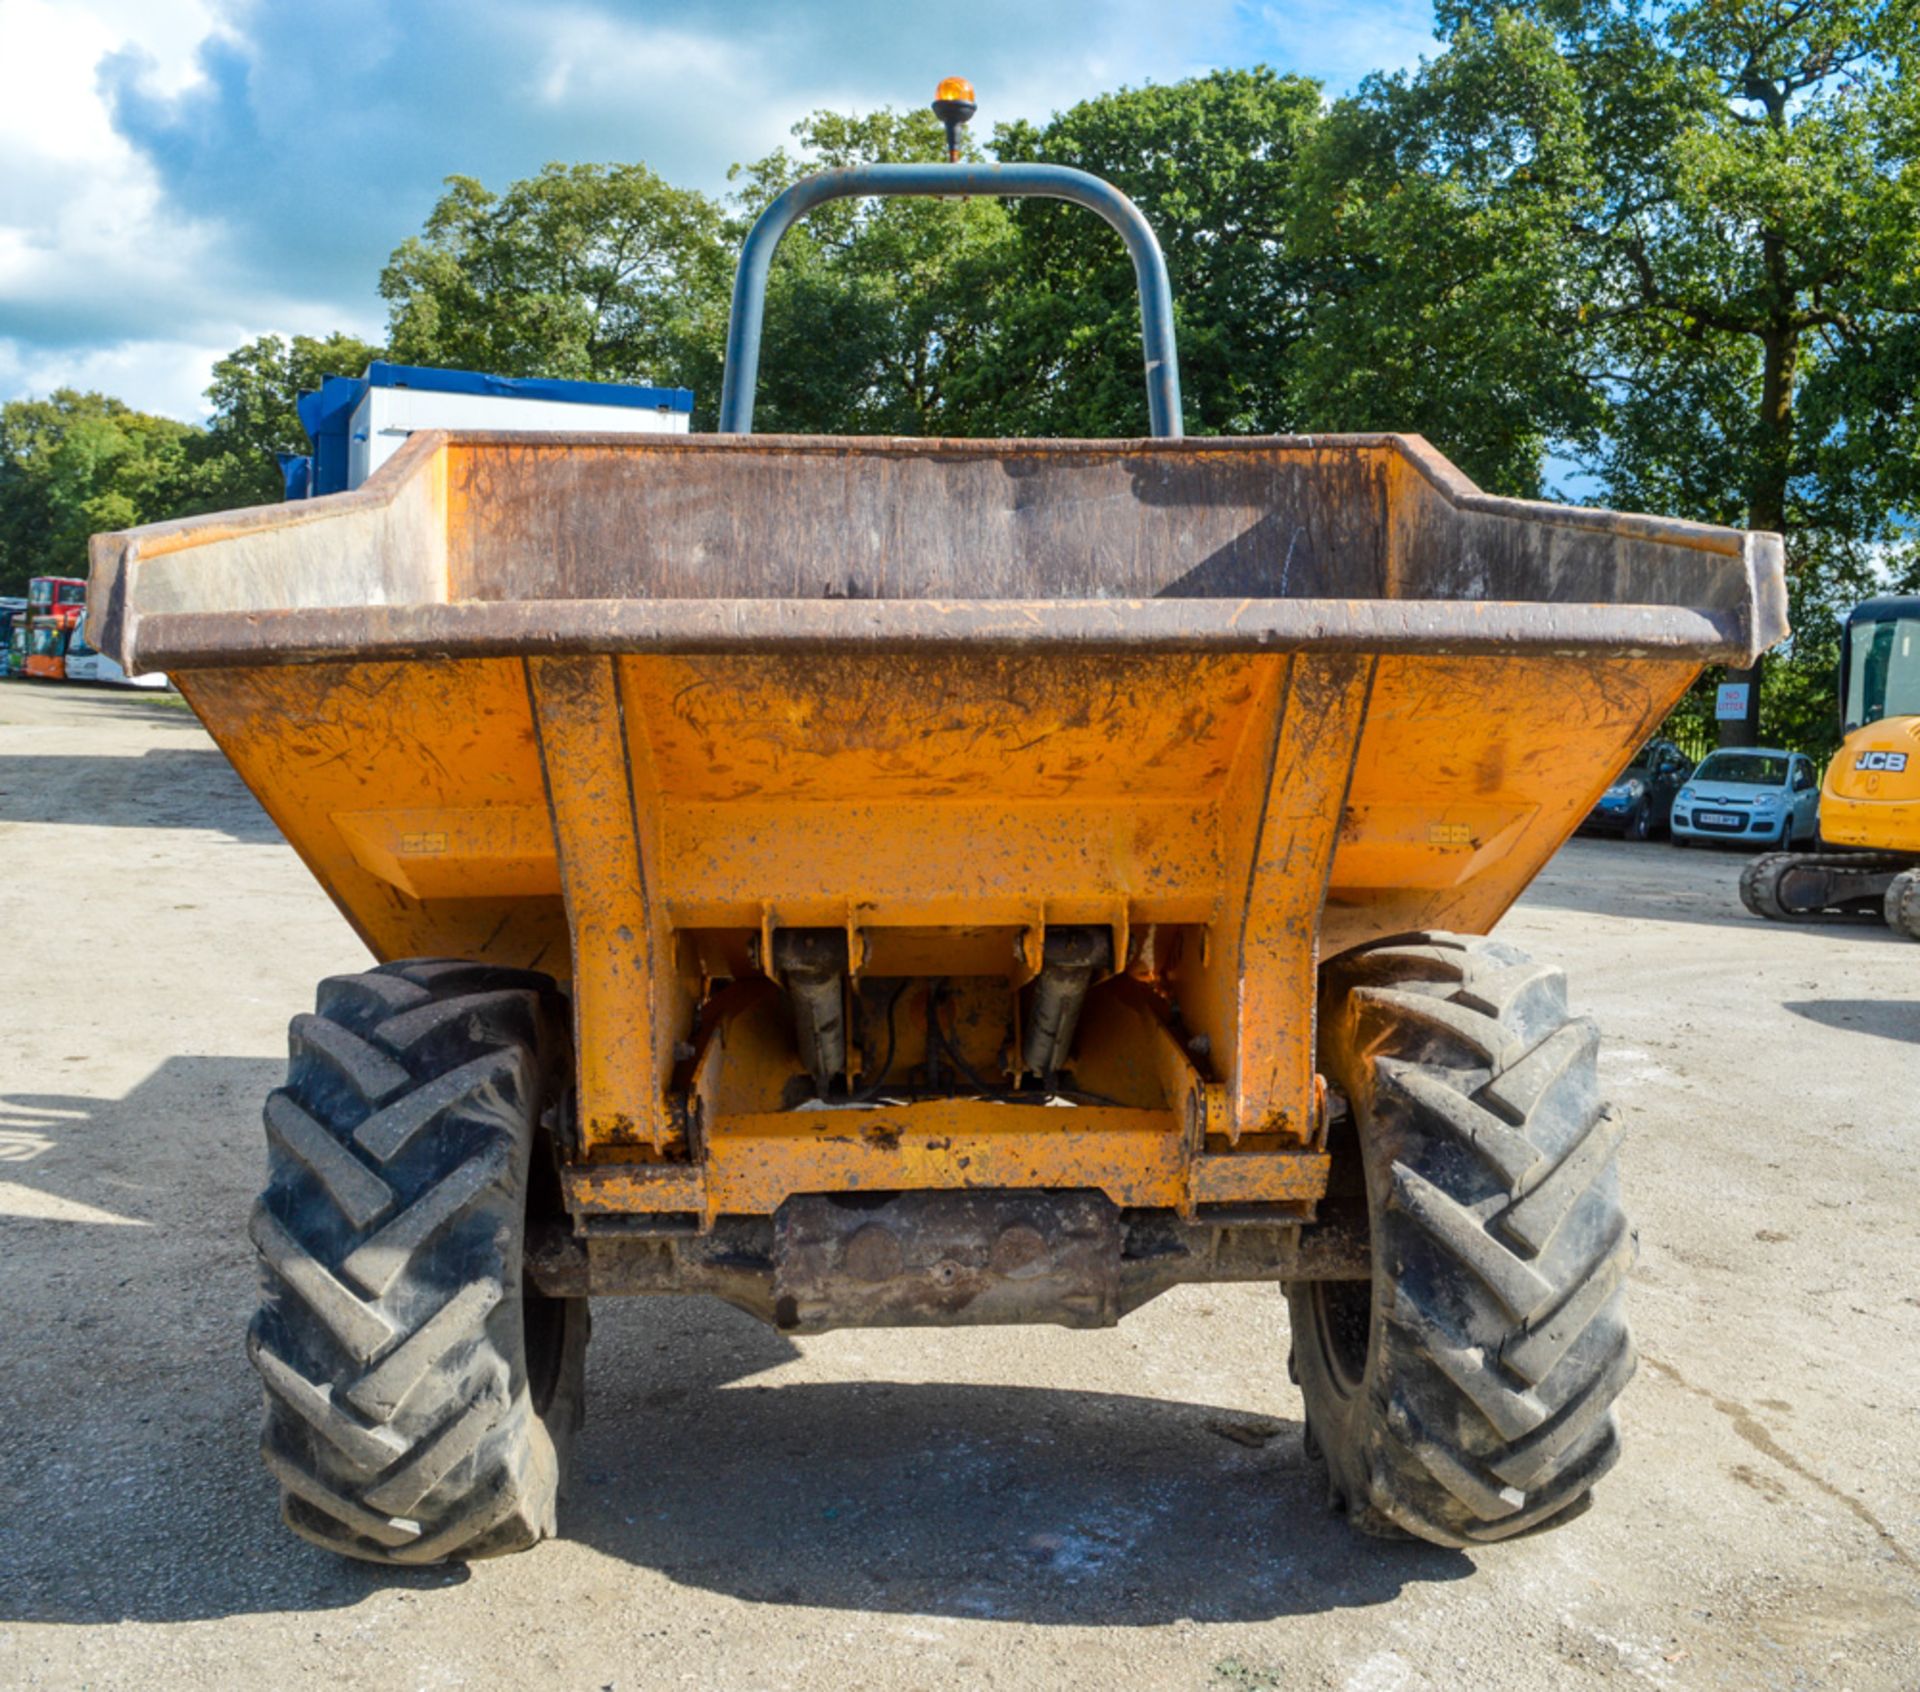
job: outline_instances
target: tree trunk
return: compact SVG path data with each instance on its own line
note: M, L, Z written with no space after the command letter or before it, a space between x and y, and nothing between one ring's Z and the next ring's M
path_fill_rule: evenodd
M1784 534L1787 526L1787 498L1791 466L1793 427L1793 395L1797 364L1798 332L1789 324L1777 320L1764 338L1763 386L1759 413L1756 463L1749 502L1748 526L1752 529ZM1726 671L1726 681L1748 684L1746 715L1718 722L1721 746L1757 746L1761 741L1760 699L1764 656L1747 669ZM1768 271L1778 272L1784 259L1776 237L1764 238Z

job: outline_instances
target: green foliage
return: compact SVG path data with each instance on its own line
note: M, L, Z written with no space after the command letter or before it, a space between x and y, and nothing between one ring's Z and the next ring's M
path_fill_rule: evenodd
M756 418L758 429L859 433L1110 436L1145 432L1139 308L1132 266L1114 232L1084 210L1042 200L837 202L811 215L786 237L772 271ZM1287 243L1296 156L1319 111L1317 86L1261 68L1118 92L1083 103L1044 125L1003 124L991 144L997 158L1071 164L1112 180L1140 204L1161 239L1174 285L1189 432L1258 432L1288 427L1285 365L1303 327L1308 295ZM795 128L799 157L783 149L740 172L738 235L774 195L808 170L860 163L940 160L944 135L929 113L881 111L859 119L822 111Z
M1591 103L1658 110L1661 145L1639 148L1617 168L1604 216L1579 232L1594 290L1613 302L1600 348L1621 395L1602 466L1623 500L1787 534L1793 639L1761 671L1755 732L1764 739L1830 752L1837 738L1833 693L1840 615L1879 585L1876 567L1898 512L1916 493L1915 342L1920 320L1920 107L1910 75L1920 32L1920 6L1901 0L1789 8L1743 0L1708 0L1658 9L1631 29L1608 9L1589 4L1560 38L1563 50L1590 58ZM1665 99L1647 98L1650 65Z
M1875 542L1863 543L1832 527L1808 527L1788 536L1789 615L1794 634L1762 672L1761 724L1768 741L1826 756L1838 747L1840 736L1837 689L1841 629L1848 612L1863 600L1886 590L1897 573L1898 553Z
M421 235L403 241L382 272L379 290L390 306L389 354L399 362L458 367L508 375L689 385L706 394L715 390L731 259L720 208L704 194L672 186L643 165L553 164L497 195L469 176L451 176Z
M1301 202L1300 155L1320 116L1317 84L1258 67L1108 94L1083 102L1041 127L1020 121L997 128L993 148L1001 160L1034 160L1078 167L1113 182L1141 207L1163 247L1174 294L1186 428L1195 434L1284 432L1296 422L1286 377L1311 306L1309 270L1296 255L1293 225ZM1113 231L1080 207L1023 199L1012 210L1020 245L998 303L999 329L989 348L996 364L968 384L990 415L978 417L975 432L1099 437L1146 432L1138 299L1131 263Z
M1404 430L1424 434L1485 488L1537 497L1549 444L1590 439L1599 426L1603 403L1581 360L1587 305L1570 283L1568 231L1594 196L1595 182L1576 76L1542 30L1503 12L1482 32L1461 31L1451 49L1413 75L1371 79L1356 98L1336 104L1312 139L1302 164L1296 250L1315 275L1312 328L1294 361L1291 381L1302 423L1312 430Z
M354 336L338 332L326 337L264 335L229 354L214 366L213 381L205 393L214 410L205 434L193 444L194 482L191 496L196 510L218 510L280 501L284 484L273 454L280 451L305 452L311 447L295 409L299 394L316 389L327 376L358 376L383 350Z
M1760 680L1765 737L1817 750L1831 744L1838 617L1878 587L1920 578L1920 0L1439 0L1444 52L1329 106L1314 83L1261 67L1118 91L992 134L995 157L1072 164L1113 181L1141 205L1165 249L1174 285L1188 431L1201 434L1376 429L1420 432L1492 491L1541 494L1554 462L1577 462L1613 504L1786 533L1795 634ZM1097 218L1054 202L918 199L832 203L784 240L770 280L755 426L770 432L1128 436L1145 428L1137 295L1125 249ZM458 175L380 277L394 359L523 375L666 382L695 389L697 428L713 425L735 253L753 216L802 174L830 165L943 158L944 135L929 113L816 114L795 127L793 144L736 171L730 204L669 184L643 165L552 165L498 193ZM0 410L0 583L82 568L87 530L278 497L271 451L303 444L292 401L326 374L356 372L378 349L337 336L257 339L216 366L205 432L71 391ZM1711 675L1674 719L1686 735L1711 732Z
M993 433L993 422L975 402L982 370L989 368L1002 295L1018 272L1012 226L1000 201L905 199L830 202L797 225L783 240L770 273L755 417L757 431L924 435ZM930 113L883 110L860 118L820 111L794 128L800 157L782 149L733 174L739 183L736 242L767 203L799 177L819 169L875 162L923 162L946 158L943 129Z
M1410 76L1372 82L1331 114L1316 144L1304 231L1327 266L1328 304L1301 359L1301 403L1320 425L1419 426L1490 486L1521 490L1550 444L1579 454L1615 504L1786 533L1798 636L1759 691L1767 735L1820 739L1816 697L1830 686L1831 608L1871 586L1871 560L1920 488L1920 0L1832 0L1788 7L1771 0L1443 0L1449 48Z
M44 400L13 401L0 408L0 593L23 594L29 577L39 574L85 575L90 534L169 517L187 504L191 482L190 445L198 432L190 425L136 411L110 396L61 388Z
M1789 536L1789 618L1794 633L1761 670L1760 739L1825 758L1837 748L1840 738L1837 695L1840 633L1846 615L1855 605L1879 592L1901 589L1903 575L1916 574L1913 554L1879 546L1852 543L1830 530L1808 529ZM1668 732L1683 745L1711 745L1718 734L1713 712L1717 685L1734 674L1716 666L1705 673L1669 721Z

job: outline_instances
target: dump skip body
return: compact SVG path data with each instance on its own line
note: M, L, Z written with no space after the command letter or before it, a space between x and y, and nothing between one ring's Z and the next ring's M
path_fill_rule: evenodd
M450 956L545 970L570 988L580 1071L566 1193L577 1215L687 1218L772 1214L789 1195L930 1188L1091 1188L1122 1208L1313 1207L1327 1176L1315 1073L1315 971L1322 958L1408 931L1487 931L1708 661L1744 662L1783 632L1778 542L1719 528L1485 498L1416 438L1123 442L419 436L364 490L306 504L161 525L97 541L92 619L129 669L164 668L377 957ZM1073 1108L1036 1112L1019 1022L1033 1012L1050 933L1092 930L1103 962L1080 988L1070 1059ZM782 935L836 936L812 1010L776 967ZM821 990L841 1013L826 1039L838 1076L821 1086Z

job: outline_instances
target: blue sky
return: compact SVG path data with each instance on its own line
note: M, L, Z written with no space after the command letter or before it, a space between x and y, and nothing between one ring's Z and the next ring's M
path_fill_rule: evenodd
M551 160L643 160L673 180L724 193L727 165L768 152L807 111L919 104L942 74L968 74L981 92L981 121L1047 114L1105 89L1261 62L1315 76L1340 93L1371 69L1409 66L1432 47L1430 0L953 0L943 6L864 0L281 0L0 0L0 400L69 385L104 388L146 408L198 418L211 361L256 334L382 329L376 277L388 251L419 226L446 174L466 173L498 186Z

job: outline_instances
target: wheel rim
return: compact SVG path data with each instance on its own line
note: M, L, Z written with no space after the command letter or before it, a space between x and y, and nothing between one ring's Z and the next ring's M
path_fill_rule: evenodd
M1366 1377L1372 1345L1373 1315L1373 1279L1370 1275L1362 1280L1309 1282L1312 1342L1332 1393L1343 1402L1356 1397ZM1370 1244L1374 1244L1373 1196L1366 1176L1361 1126L1351 1105L1332 1125L1326 1147L1333 1165L1329 1198L1337 1191L1343 1202L1359 1201L1366 1211L1365 1231Z
M544 1416L552 1404L563 1374L568 1301L539 1293L528 1279L523 1278L523 1344L529 1396L535 1415Z
M1329 1382L1342 1399L1352 1399L1364 1382L1371 1343L1373 1304L1371 1280L1343 1282L1320 1282L1315 1285L1312 1302L1317 1346L1325 1362Z
M543 1294L522 1267L522 1339L529 1396L535 1414L544 1417L551 1406L565 1371L569 1319L573 1300ZM524 1227L529 1230L565 1217L558 1171L558 1159L551 1134L554 1119L550 1117L536 1134L529 1163ZM562 1096L561 1115L572 1108L571 1093Z

